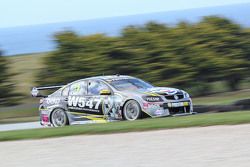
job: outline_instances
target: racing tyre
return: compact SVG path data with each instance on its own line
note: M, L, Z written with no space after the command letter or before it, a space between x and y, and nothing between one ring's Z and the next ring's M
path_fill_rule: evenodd
M132 121L135 120L140 119L142 114L141 108L137 101L133 100L128 100L130 101L126 102L123 108L123 118L126 120Z
M51 118L51 122L54 127L60 127L68 125L69 123L67 115L63 109L55 109L52 113Z

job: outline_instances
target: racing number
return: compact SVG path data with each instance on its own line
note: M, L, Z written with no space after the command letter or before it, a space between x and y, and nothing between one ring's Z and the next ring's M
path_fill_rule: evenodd
M101 104L101 99L90 99L86 102L86 106L92 109L94 105L93 106L93 101L95 105L94 109L98 110L99 108L100 102Z
M93 106L95 110L98 110L101 102L102 100L99 98L87 98L76 96L69 96L68 101L68 106L71 107L76 107L80 109L80 110L84 110L86 108L93 109Z
M86 102L86 106L90 108L93 108L93 100L91 99Z

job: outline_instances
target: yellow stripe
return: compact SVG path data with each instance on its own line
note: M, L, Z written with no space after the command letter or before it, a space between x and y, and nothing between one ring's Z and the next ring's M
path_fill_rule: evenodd
M83 116L81 117L86 118L94 121L98 123L107 123L108 121L102 118L98 118L89 116Z
M153 96L159 96L159 95L155 93L143 92L145 94Z
M84 113L72 112L68 112L72 114L80 115L80 117L89 119L95 121L97 123L107 123L108 122L104 117L103 115L99 115L89 114Z
M72 114L81 115L92 116L99 117L103 118L103 115L99 115L91 114L84 113L72 112L68 112Z
M146 95L155 96L160 96L156 93L150 92L136 91L139 93L148 94Z

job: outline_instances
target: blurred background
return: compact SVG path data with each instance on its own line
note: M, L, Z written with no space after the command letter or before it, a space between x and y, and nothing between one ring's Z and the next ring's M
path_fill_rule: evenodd
M204 106L208 107L215 106L211 109L201 107L200 110L212 111L216 110L221 111L234 110L235 105L243 103L249 106L250 91L250 21L248 17L250 13L250 1L238 1L234 0L224 1L212 0L204 2L193 0L188 1L178 0L170 3L163 0L145 1L135 1L118 2L114 0L108 0L104 2L96 1L86 1L74 0L66 2L58 0L52 1L47 0L39 1L28 0L24 2L13 0L1 2L0 11L0 60L0 123L38 121L38 108L39 99L30 98L30 90L32 86L56 85L66 84L74 80L92 76L103 75L119 74L136 76L157 86L166 86L179 88L188 91L194 99L194 105L198 107Z

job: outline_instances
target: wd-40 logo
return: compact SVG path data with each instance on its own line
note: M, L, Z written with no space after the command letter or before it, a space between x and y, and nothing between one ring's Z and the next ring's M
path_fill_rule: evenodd
M98 110L99 106L101 102L101 99L94 99L92 98L88 99L84 97L74 96L69 96L68 99L68 106L71 107L89 108L92 109L92 108Z

